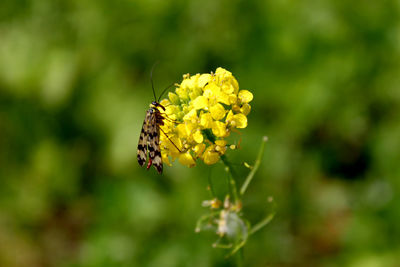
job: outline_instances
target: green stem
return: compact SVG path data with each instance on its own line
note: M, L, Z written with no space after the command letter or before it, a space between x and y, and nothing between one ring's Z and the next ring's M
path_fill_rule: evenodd
M226 167L227 170L229 174L228 176L229 182L229 187L230 193L232 196L235 204L240 210L241 204L241 200L239 199L238 192L235 179L237 179L237 175L233 168L232 164L229 161L226 156L227 155L222 155L221 158L222 161ZM243 267L243 263L244 255L243 248L241 245L236 256L236 263L237 267Z
M274 212L270 214L261 221L255 225L254 226L251 230L250 233L251 236L253 234L262 228L270 222L274 217L275 216L275 212Z
M228 177L228 181L230 190L230 192L232 195L234 203L238 204L240 200L238 196L238 192L237 188L236 183L237 176L235 171L234 170L232 165L227 158L226 155L222 155L221 158L222 161L226 167L228 173L229 173Z
M216 195L214 190L211 176L211 169L208 176L208 184L210 193L212 198L215 198Z
M263 136L262 143L255 162L254 165L242 186L240 190L240 195L243 196L248 186L252 180L260 165L265 148L265 143L266 143L268 139L267 136Z
M237 258L236 262L238 267L242 267L243 266L244 252L243 248L240 248L238 252L236 258L237 256Z

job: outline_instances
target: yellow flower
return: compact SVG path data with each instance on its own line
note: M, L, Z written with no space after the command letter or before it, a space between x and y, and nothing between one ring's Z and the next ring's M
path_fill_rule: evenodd
M222 68L218 68L215 73L207 74L198 74L191 76L188 74L183 75L183 81L177 87L174 93L170 92L167 99L163 99L160 104L165 107L164 123L161 127L160 145L163 161L168 164L177 159L182 164L190 167L195 166L197 159L202 159L207 165L215 164L226 151L228 145L224 138L228 137L234 128L247 128L247 116L251 110L250 103L254 97L249 90L239 90L239 85L232 73Z

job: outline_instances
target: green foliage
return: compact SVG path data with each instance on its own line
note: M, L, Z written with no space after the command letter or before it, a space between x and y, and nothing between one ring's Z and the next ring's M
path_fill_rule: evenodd
M161 61L154 73L155 84L159 91L172 82L179 82L183 73L207 73L221 66L232 71L243 89L248 89L254 94L248 127L241 132L241 150L229 154L231 162L240 163L245 157L251 163L257 157L260 136L267 135L269 139L264 157L244 199L243 208L250 222L263 221L268 197L273 196L277 205L275 218L269 225L248 238L243 259L244 266L395 266L400 253L400 179L400 126L398 117L400 106L400 23L400 7L397 1L253 1L181 1L141 0L133 1L25 0L21 1L1 0L0 8L0 266L233 266L234 259L224 259L224 253L211 247L215 235L195 235L194 229L203 212L201 202L209 197L206 190L209 172L215 184L225 169L222 164L212 169L201 164L192 169L177 165L166 167L164 176L140 168L136 162L136 146L144 115L152 98L149 76L151 67L157 61ZM237 167L238 177L245 177L249 169Z

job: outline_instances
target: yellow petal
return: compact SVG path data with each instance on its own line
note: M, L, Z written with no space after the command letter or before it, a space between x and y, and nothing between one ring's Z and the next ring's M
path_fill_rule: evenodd
M170 92L168 93L168 97L171 103L176 105L179 104L180 100L179 102L179 98L177 94Z
M225 115L226 112L224 108L221 104L217 103L217 104L211 107L210 110L211 115L214 120L218 120L222 119Z
M178 148L182 148L182 143L180 138L178 138L178 136L170 134L167 136L170 138L165 137L165 135L161 135L161 140L160 144L161 148L162 148L169 151L169 152L173 157L177 157L180 153L179 149L178 151Z
M193 135L194 142L195 141L198 143L202 143L204 139L203 136L200 131L196 131Z
M164 107L168 106L169 104L170 106L170 101L168 99L164 99L160 101L160 105L162 105Z
M210 113L204 113L200 115L200 124L204 129L211 128L213 123L213 121L212 117Z
M215 149L219 154L220 155L221 155L225 154L226 150L226 141L224 140L216 140L215 143L216 144Z
M251 110L251 106L247 103L245 103L240 109L241 113L242 113L247 116L250 112Z
M193 109L189 111L183 118L184 121L187 122L197 121L197 114L195 109Z
M207 148L203 155L203 160L205 164L210 165L214 164L218 161L220 157L218 153L212 150L215 148L212 146L208 148Z
M240 113L240 106L235 104L233 105L232 106L232 110L236 113Z
M186 114L190 112L193 108L187 105L187 104L183 104L181 105L182 111L185 115Z
M236 79L232 76L231 82L230 80L232 86L234 90L234 93L237 94L239 90L239 85Z
M194 109L198 110L201 109L205 109L203 108L207 107L208 103L208 99L204 96L198 96L197 98L192 101L192 106L193 104Z
M230 95L228 94L232 94L234 93L234 89L230 83L226 83L226 82L222 84L221 88L224 93Z
M233 119L234 114L233 114L232 110L230 110L227 115L226 118L225 122L226 121L227 123L231 123L229 122L232 121Z
M198 86L202 88L209 82L212 78L211 74L203 74L199 77L198 82Z
M253 100L253 95L250 91L246 90L243 90L239 91L238 97L242 104L243 103L248 103Z
M193 151L196 153L196 157L200 157L205 149L206 145L203 143L199 144L198 144L194 147Z
M219 86L218 86L214 83L210 83L204 88L204 92L203 95L208 98L214 98L219 94L221 90Z
M179 113L180 111L178 107L179 106L173 105L169 105L164 108L166 108L165 112L168 116L170 119L170 115L175 114L175 115Z
M169 133L173 131L175 129L175 125L171 122L167 120L165 120L164 123L164 125L160 125L161 130L165 133ZM161 135L161 139L163 139L163 135Z
M226 147L217 146L215 147L216 153L217 151L219 155L221 155L225 154L226 150Z
M197 87L194 87L193 89L192 87L189 93L189 96L192 101L202 94L203 93L201 88Z
M192 167L196 165L194 160L192 156L191 156L189 152L188 152L181 154L179 157L179 161L180 163L189 167Z
M183 80L181 84L180 83L180 87L184 89L191 88L195 87L195 81L193 76L188 79Z
M237 100L237 96L234 94L230 94L229 97L229 105L236 104Z
M187 101L189 97L188 95L188 91L187 87L182 86L182 84L184 84L185 81L189 81L188 80L184 80L181 84L181 86L176 89L175 91L179 98L180 98L181 102L182 100Z
M207 87L211 86L210 84L206 86L203 93L203 96L207 98L211 98L213 95L213 94L212 90L207 88Z
M217 101L226 105L230 105L230 102L229 95L224 93L225 92L220 92L218 96L217 97Z
M225 123L219 121L215 121L213 124L212 129L213 134L217 137L225 137L227 134Z
M234 121L236 125L234 126L237 128L246 128L247 126L247 117L245 115L241 114L238 114L234 115L233 121Z
M193 123L190 122L186 123L185 122L186 130L188 135L192 135L192 134L197 127L198 127L197 123Z
M228 78L232 76L232 73L223 68L219 67L216 70L215 74L217 77L224 78L222 79Z
M226 146L226 142L227 144L226 140L216 140L215 143L216 145L221 146Z
M180 139L181 138L186 138L188 137L188 133L186 127L186 125L182 123L183 124L179 124L176 128L177 133Z

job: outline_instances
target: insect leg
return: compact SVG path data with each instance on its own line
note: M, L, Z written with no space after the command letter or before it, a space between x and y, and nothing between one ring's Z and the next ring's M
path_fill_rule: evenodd
M160 129L163 133L168 139L175 147L181 154L182 152L176 145L169 137L161 128Z

